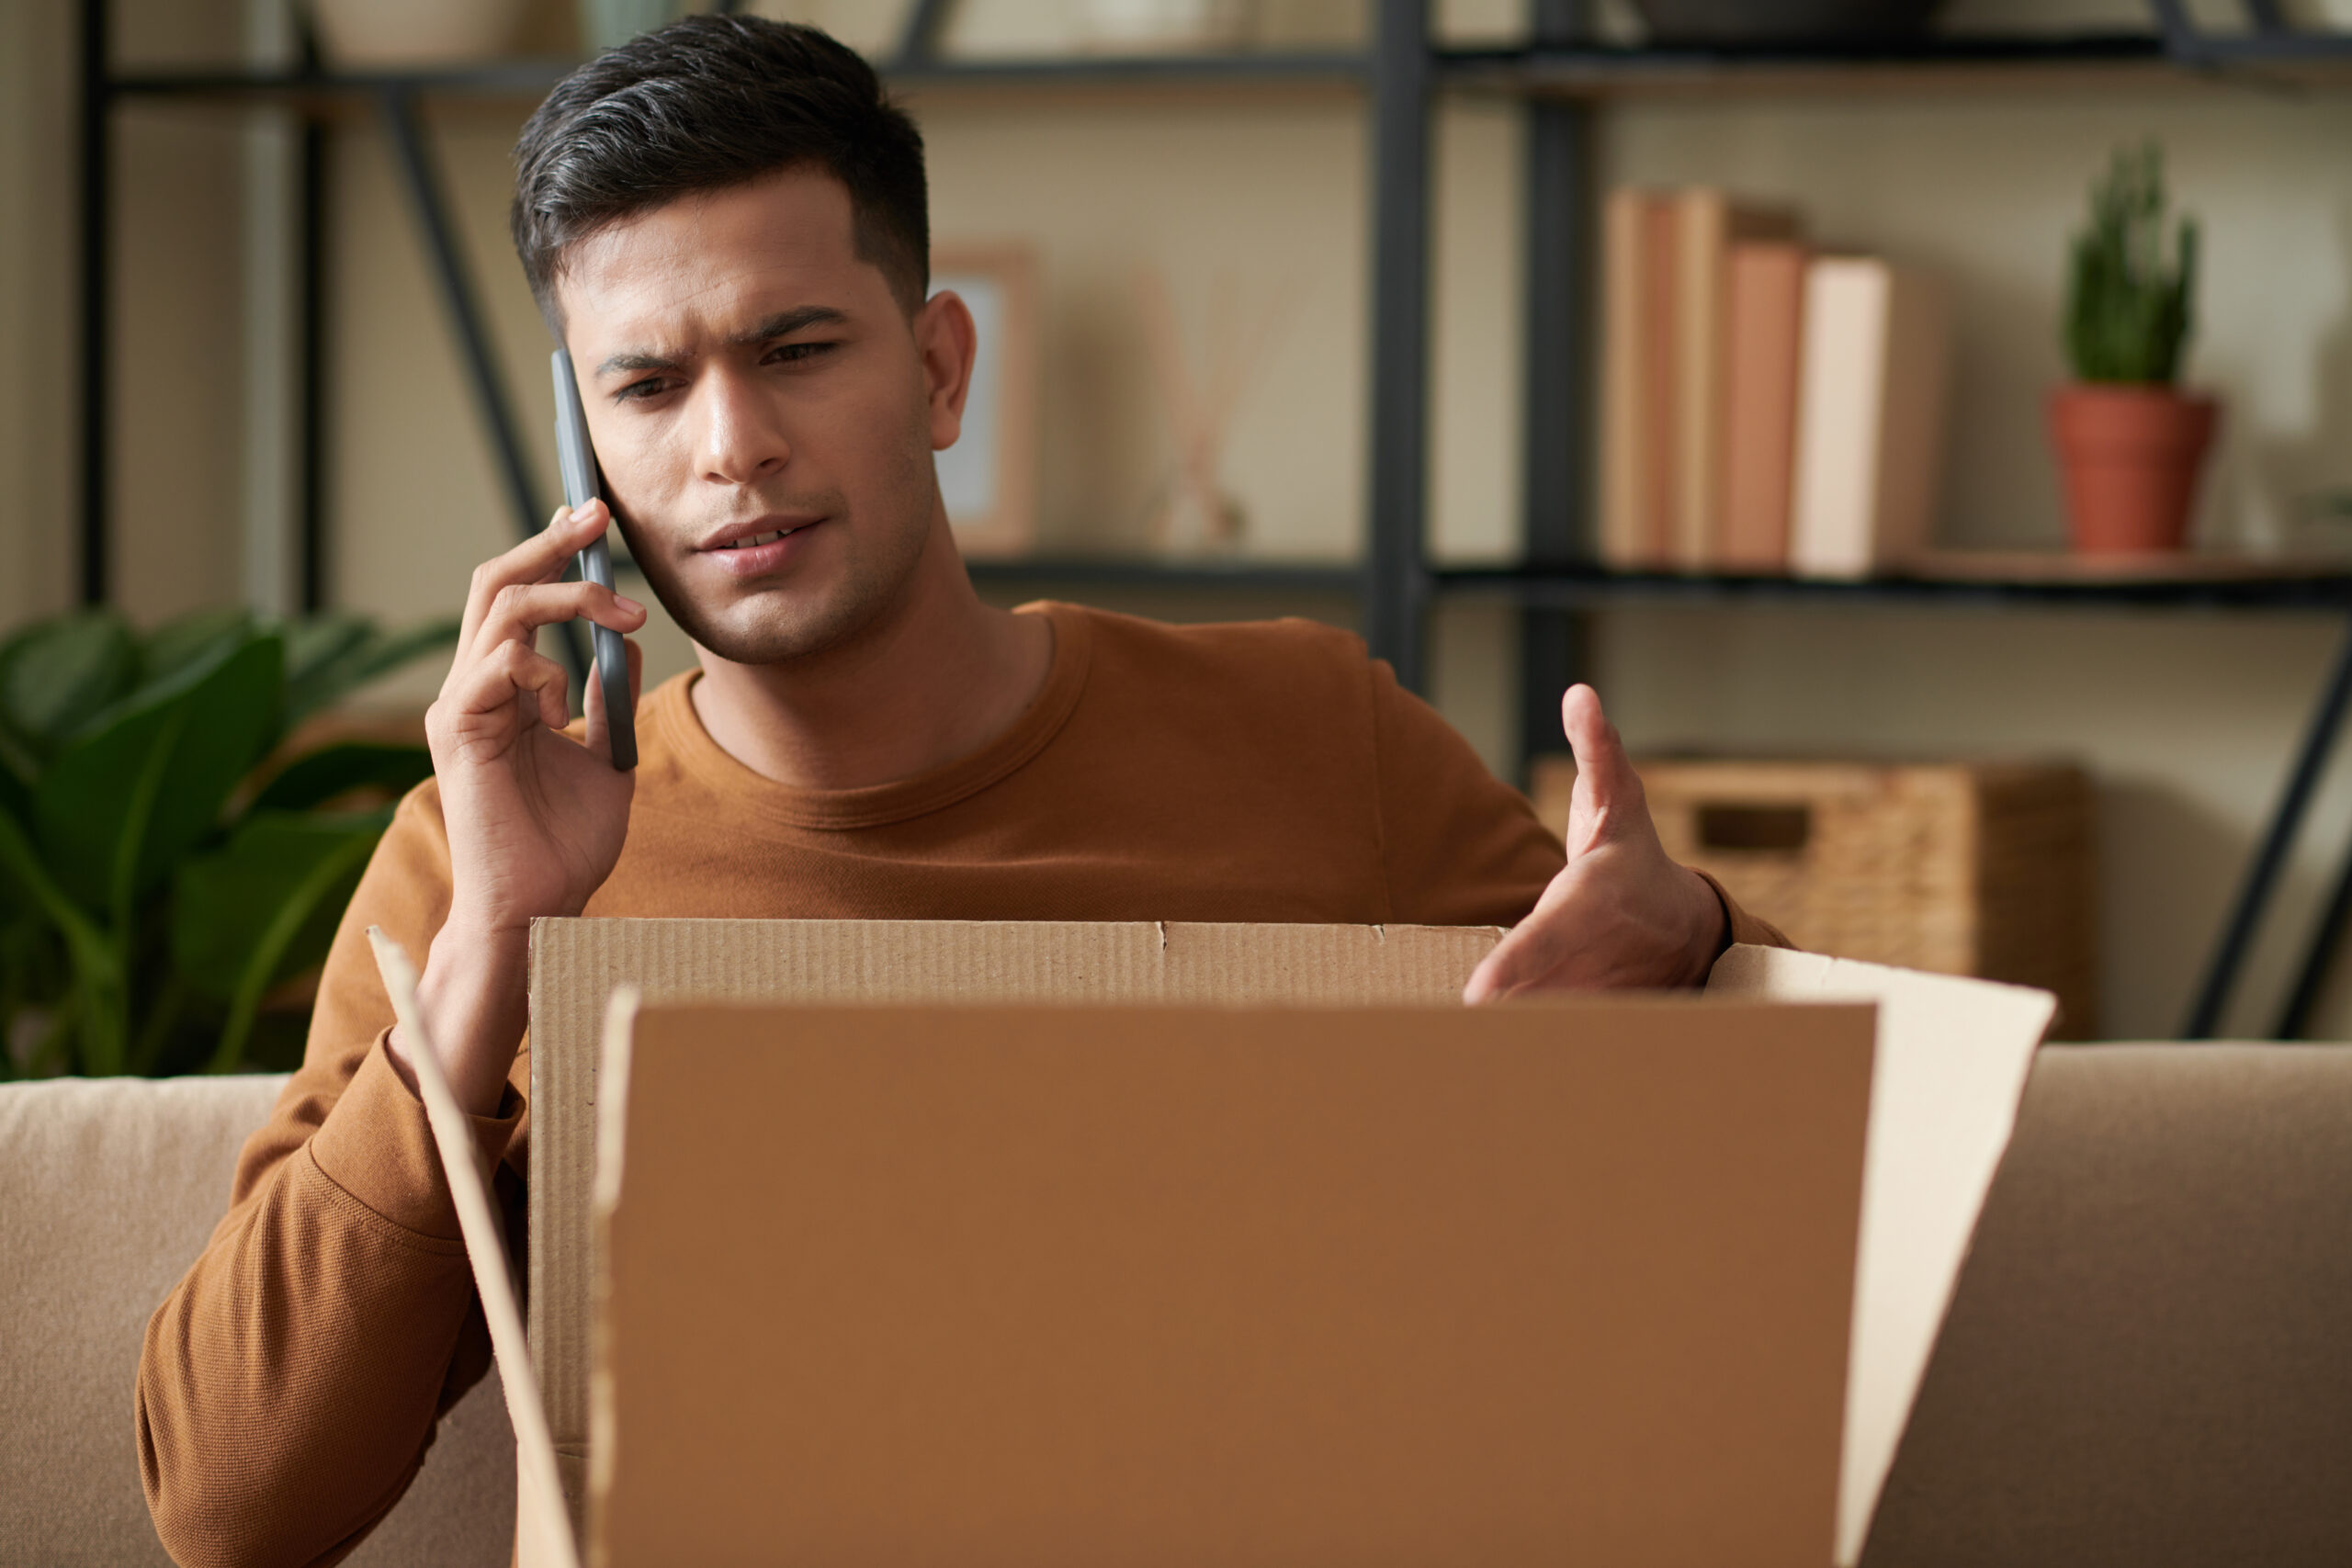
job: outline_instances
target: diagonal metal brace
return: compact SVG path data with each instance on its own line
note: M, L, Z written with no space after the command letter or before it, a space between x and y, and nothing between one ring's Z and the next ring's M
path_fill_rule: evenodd
M427 146L415 88L398 83L384 89L379 105L387 135L405 180L428 260L435 274L458 347L508 502L518 537L526 540L540 531L545 516L514 415L513 407L444 191ZM577 691L584 694L589 664L585 637L577 620L560 627L559 649ZM567 581L577 577L576 564L565 572Z
M2322 774L2352 708L2352 629L2348 631L2261 842L2246 874L2182 1032L2187 1040L2211 1039L2217 1030L2263 916L2308 812ZM2311 963L2307 958L2306 974L2290 1010L2308 1010Z

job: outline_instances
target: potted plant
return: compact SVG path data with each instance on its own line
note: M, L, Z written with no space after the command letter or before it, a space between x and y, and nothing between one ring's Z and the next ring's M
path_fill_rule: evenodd
M2192 323L2199 236L2194 220L2184 216L2174 228L2168 259L2165 243L2165 197L2160 151L2154 143L2117 152L2109 171L2092 189L2089 227L2074 241L2064 338L2076 381L2052 394L2048 412L2063 472L2072 536L2078 551L2112 554L2178 550L2185 540L2201 464L2216 426L2217 410L2212 399L2181 392L2175 385Z
M141 635L108 611L85 611L30 626L0 639L0 1077L75 1072L92 1076L229 1069L300 1055L299 1035L257 1051L266 997L317 967L390 813L385 802L432 772L423 747L351 742L305 750L286 741L296 724L393 668L453 643L457 627L447 621L390 634L353 615L278 625L239 611L203 612Z

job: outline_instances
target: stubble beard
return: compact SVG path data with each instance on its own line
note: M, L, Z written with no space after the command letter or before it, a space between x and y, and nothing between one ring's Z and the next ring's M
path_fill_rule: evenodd
M838 491L793 507L823 513L821 529L840 532L828 547L840 562L829 581L808 581L805 570L786 584L754 589L717 605L699 601L683 588L671 560L659 551L640 552L633 526L620 525L656 598L697 647L734 664L770 665L809 660L854 642L905 598L922 555L936 502L936 484L927 445L915 461L899 463L880 507L854 517Z

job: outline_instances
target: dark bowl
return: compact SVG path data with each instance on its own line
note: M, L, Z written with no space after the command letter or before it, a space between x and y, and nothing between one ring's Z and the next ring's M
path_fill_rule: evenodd
M1778 45L1885 40L1915 37L1929 26L1941 0L1634 0L1634 8L1645 22L1651 43L1662 45Z

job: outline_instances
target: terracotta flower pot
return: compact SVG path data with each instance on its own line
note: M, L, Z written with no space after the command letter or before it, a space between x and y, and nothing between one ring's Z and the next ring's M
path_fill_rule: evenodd
M2178 550L2185 541L2201 466L2215 429L2219 412L2213 399L2183 394L2165 385L2075 384L2054 390L2048 404L2051 429L2064 477L2074 547L2086 554L2144 553Z

